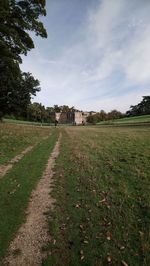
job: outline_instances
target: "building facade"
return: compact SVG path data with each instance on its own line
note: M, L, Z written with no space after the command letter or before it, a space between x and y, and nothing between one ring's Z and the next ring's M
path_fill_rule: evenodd
M87 117L93 112L85 112L79 111L76 111L72 112L54 112L50 113L50 116L52 120L53 121L57 120L59 122L57 123L64 124L70 124L77 125L86 124L87 122Z

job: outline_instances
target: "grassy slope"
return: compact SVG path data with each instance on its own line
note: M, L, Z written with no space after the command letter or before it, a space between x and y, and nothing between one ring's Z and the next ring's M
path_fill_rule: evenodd
M6 163L8 161L13 157L18 154L24 149L30 145L33 145L40 141L45 137L46 137L50 134L51 130L50 128L43 128L32 126L20 125L4 123L0 123L0 164Z
M9 173L0 180L0 241L0 259L5 253L9 243L12 239L18 229L23 221L25 217L25 212L32 190L35 186L39 179L42 175L43 171L44 170L48 159L56 141L58 137L58 130L52 132L52 135L47 139L41 142L30 152L23 157L12 169Z
M18 120L5 118L4 117L3 121L8 123L17 124L31 125L42 126L40 125L45 126L53 125L55 123L48 123L42 122L44 123L31 121L22 120Z
M141 116L127 117L119 119L112 120L106 121L104 121L97 124L130 124L134 123L132 124L137 123L150 123L150 115L143 115Z
M150 170L149 164L150 154L148 147L150 145L149 132L149 128L106 128L71 128L64 132L63 136L60 156L57 160L57 165L54 183L54 188L53 195L57 200L55 208L52 213L50 212L51 219L49 219L52 238L51 244L46 248L51 250L51 256L42 265L66 265L73 266L84 265L88 266L101 265L108 265L109 259L111 265L125 265L124 261L129 265L150 265L150 244L149 240L150 208L149 174Z

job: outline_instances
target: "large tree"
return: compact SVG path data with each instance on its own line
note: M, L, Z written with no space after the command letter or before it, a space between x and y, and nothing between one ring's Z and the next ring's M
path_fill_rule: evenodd
M1 89L0 94L0 103L1 117L5 114L12 114L16 116L26 116L27 107L30 103L31 101L31 97L36 95L36 92L40 91L40 85L39 81L32 76L31 73L27 73L23 72L24 73L17 73L17 77L16 80L11 80L10 84L7 84L7 86Z
M127 111L127 115L135 116L138 115L146 115L150 114L150 96L143 96L143 100L138 104L133 106L131 106L129 111Z
M28 51L35 47L32 39L29 32L35 32L35 34L45 38L47 35L46 31L42 23L38 18L42 15L46 16L45 4L45 0L21 0L23 1L15 0L1 0L0 7L0 98L1 104L0 108L1 114L5 112L6 108L5 104L8 103L8 98L14 95L14 90L21 90L22 86L22 81L24 78L21 72L19 65L22 61L21 56L22 54L26 55ZM30 95L32 94L32 90L30 90ZM19 82L21 83L19 88Z

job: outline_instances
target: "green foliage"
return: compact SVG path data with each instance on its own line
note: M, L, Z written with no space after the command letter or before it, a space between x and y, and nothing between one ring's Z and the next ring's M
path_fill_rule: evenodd
M32 95L36 95L36 92L40 90L39 83L39 81L33 77L30 73L24 73L26 72L21 73L17 73L17 76L15 80L13 75L10 83L6 85L8 86L2 86L1 89L2 87L0 94L0 102L2 116L4 114L12 114L16 116L22 116L26 114L27 107L30 103L30 102ZM0 82L1 83L2 79Z
M20 100L20 107L23 103L22 109L24 109L24 100L21 95L21 100L17 94L22 94L22 90L24 90L25 82L27 85L27 79L30 80L30 85L36 82L33 82L34 77L31 83L31 75L27 73L21 73L19 65L22 61L21 56L22 54L26 55L28 51L35 47L32 39L29 34L30 31L35 32L35 34L45 38L47 36L46 31L43 25L39 20L40 15L46 15L45 4L45 0L24 0L20 1L14 0L1 0L0 9L0 89L1 87L0 96L0 102L1 110L0 117L7 113L7 109L11 110L13 104L15 106L15 99L18 104ZM35 95L34 86L31 90L31 85L27 95L27 90L23 93L29 98L31 94ZM39 84L35 85L39 87Z
M54 105L53 107L49 107L51 108L51 112L67 112L80 111L76 109L75 108L74 106L70 107L67 105L57 106L59 105Z
M33 41L28 32L31 31L35 32L36 35L40 35L42 37L47 37L46 31L43 26L43 25L39 20L39 16L46 15L45 5L45 1L39 0L38 1L32 0L24 0L20 1L12 0L2 0L0 11L0 28L1 42L10 55L11 54L14 59L21 62L20 54L27 54L27 50L28 51L35 47Z
M124 116L123 115L121 112L114 109L115 110L113 110L107 114L107 120L118 119Z
M103 110L101 110L101 111L93 115L91 115L87 118L87 122L90 123L95 124L100 122L103 121L111 120L123 117L123 114L120 112L116 110L112 110L112 111L107 113Z
M34 103L29 105L27 109L27 119L31 121L49 122L50 122L50 118L48 113L44 106L41 104L34 102Z
M131 106L129 111L127 111L127 115L129 116L132 115L130 116L143 115L149 115L150 113L150 96L143 96L143 100L138 104L134 106Z
M100 121L102 120L99 119L99 115L97 114L93 114L95 115L89 115L87 118L87 122L93 124L95 124L99 122Z

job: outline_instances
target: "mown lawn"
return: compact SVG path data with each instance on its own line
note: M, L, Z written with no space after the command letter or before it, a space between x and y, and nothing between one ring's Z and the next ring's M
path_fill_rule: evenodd
M57 160L57 166L55 170L53 196L56 200L55 208L48 213L50 232L52 239L49 245L42 248L49 251L50 255L42 264L57 266L67 265L72 266L84 265L89 266L112 265L124 266L131 265L137 266L146 265L150 265L150 177L150 137L149 139L150 128L144 127L126 127L122 128L110 127L91 128L83 127L69 127L62 131L63 134L60 155Z
M31 145L33 145L39 142L44 138L49 136L51 132L51 128L47 128L25 125L12 124L4 123L0 123L0 164L3 164L7 162L13 157L21 152L22 150Z

